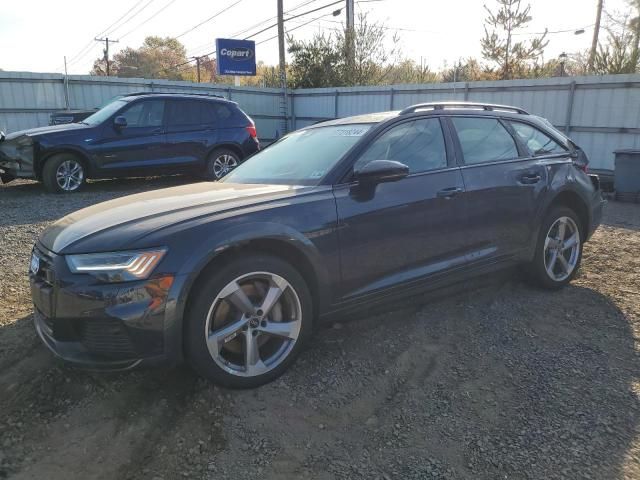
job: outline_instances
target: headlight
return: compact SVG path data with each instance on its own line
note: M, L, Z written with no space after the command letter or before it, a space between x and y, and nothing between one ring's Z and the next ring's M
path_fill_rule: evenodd
M90 274L101 280L111 282L120 282L145 279L149 277L157 265L166 253L166 247L140 251L133 251L70 255L66 256L66 262L72 272Z
M23 136L16 140L17 145L19 149L22 148L27 148L32 146L33 142L32 138L27 136Z

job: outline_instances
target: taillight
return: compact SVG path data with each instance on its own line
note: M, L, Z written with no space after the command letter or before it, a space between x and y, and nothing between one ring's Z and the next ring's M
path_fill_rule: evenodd
M255 139L257 138L257 130L255 126L256 125L250 125L246 127L246 129L250 136Z

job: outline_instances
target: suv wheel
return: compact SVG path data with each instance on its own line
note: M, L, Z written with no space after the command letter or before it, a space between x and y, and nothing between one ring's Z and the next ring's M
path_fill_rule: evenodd
M234 152L228 149L221 148L213 151L209 156L206 165L206 170L204 176L207 180L219 180L236 167L240 162L238 155Z
M536 248L536 253L533 261L529 266L529 272L536 283L544 288L557 289L569 283L576 275L580 265L582 252L582 241L581 234L582 230L579 219L572 209L564 207L558 207L551 210L546 216L542 224Z
M68 193L76 191L81 188L85 181L85 170L83 165L79 159L73 155L67 154L59 154L53 156L47 160L43 168L42 175L42 180L45 187L49 192L56 193Z
M292 364L312 330L312 305L310 293L304 279L293 267L278 258L260 255L252 255L237 260L217 269L203 281L188 308L185 336L186 355L190 364L202 376L222 385L235 388L253 388L273 380L282 374Z

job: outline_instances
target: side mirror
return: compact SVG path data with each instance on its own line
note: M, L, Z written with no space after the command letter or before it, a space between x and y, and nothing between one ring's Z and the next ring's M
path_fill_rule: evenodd
M375 160L366 164L360 169L354 171L354 178L361 184L375 184L385 182L391 182L399 180L406 177L409 173L409 167L402 163L391 160Z
M126 117L122 116L116 116L114 120L114 127L117 129L123 129L123 128L127 127L127 122Z

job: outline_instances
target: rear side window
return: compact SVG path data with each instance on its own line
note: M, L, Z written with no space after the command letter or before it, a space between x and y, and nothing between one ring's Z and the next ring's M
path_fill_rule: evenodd
M374 160L392 160L400 162L408 166L410 173L416 173L443 168L447 166L445 143L439 119L434 118L405 122L391 128L376 139L356 162L353 169L358 169Z
M213 103L212 106L213 115L220 121L230 120L233 116L233 111L226 105L218 103Z
M184 100L182 101L172 101L170 104L169 118L168 122L170 126L184 126L207 125L215 124L215 115L213 110L209 108L210 104L209 102L190 100Z
M518 136L527 147L531 154L535 156L540 155L561 153L565 153L567 149L546 134L540 130L528 124L512 121L510 123Z
M456 130L463 154L465 164L469 165L518 158L518 153L515 141L511 135L499 121L493 118L461 117L450 117Z

